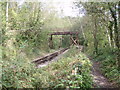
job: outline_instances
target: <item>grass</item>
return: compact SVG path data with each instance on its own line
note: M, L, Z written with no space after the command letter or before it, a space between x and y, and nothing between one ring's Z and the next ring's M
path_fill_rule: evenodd
M63 88L78 88L76 87L83 88L88 88L92 87L92 79L90 73L90 68L92 63L89 60L84 54L80 52L78 54L78 50L77 50L74 48L73 48L67 52L62 59L61 59L57 62L53 62L53 63L46 67L42 68L43 71L49 73L47 74L48 76L49 81L50 79L49 83L50 81L49 87L56 88L60 87ZM78 68L77 73L78 74L74 75L73 74L75 70L75 68Z
M100 66L101 70L105 76L109 79L109 81L113 82L114 86L117 87L119 86L120 82L120 73L118 69L117 62L116 64L117 57L117 53L116 55L117 50L114 50L113 48L113 50L106 48L103 50L102 51L104 52L100 52L102 53L94 58L95 60L100 62L102 64Z
M87 88L91 88L92 86L92 77L90 74L91 70L91 63L87 57L81 52L80 52L74 47L72 47L61 59L56 62L54 62L51 64L45 67L41 68L35 68L34 64L32 64L28 61L30 60L26 60L23 58L18 57L13 59L9 61L4 61L2 77L2 82L3 88L9 87L20 88L49 88L82 88L86 89Z

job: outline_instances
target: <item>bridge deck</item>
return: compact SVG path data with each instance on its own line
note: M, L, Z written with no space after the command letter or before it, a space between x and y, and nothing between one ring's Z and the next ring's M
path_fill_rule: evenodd
M77 32L55 32L48 35L75 35L76 33L76 35L80 33Z

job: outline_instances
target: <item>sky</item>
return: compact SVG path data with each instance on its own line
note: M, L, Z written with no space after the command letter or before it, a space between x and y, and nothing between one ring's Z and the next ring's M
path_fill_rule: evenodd
M54 8L59 14L60 12L60 16L61 14L61 10L63 15L62 16L69 16L74 17L78 16L82 17L84 14L83 13L79 14L79 9L75 8L73 4L73 1L77 1L75 0L33 0L34 2L37 1L35 2L39 1L43 3L46 3L52 6L52 5L56 8ZM23 4L25 0L17 0L19 3L19 5L22 5ZM30 0L26 0L29 1L30 1ZM31 1L31 2L32 2L33 1Z
M54 4L53 5L55 6L58 12L61 12L62 9L62 11L64 16L71 16L71 17L75 17L79 15L79 9L75 9L73 4L73 0L67 0L66 2L61 0L57 0L57 1L56 0L53 0L53 2ZM57 2L58 1L58 2Z

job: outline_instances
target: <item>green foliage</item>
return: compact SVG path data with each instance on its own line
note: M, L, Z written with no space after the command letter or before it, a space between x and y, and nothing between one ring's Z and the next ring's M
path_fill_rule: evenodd
M102 51L101 54L95 58L97 61L101 62L101 69L105 76L109 78L110 81L117 81L115 82L118 86L120 83L120 78L119 80L120 76L120 73L116 62L117 54L116 55L117 50L115 49L111 50L107 48L103 50L102 49L103 53Z
M47 87L52 88L59 88L57 87L66 88L84 88L84 89L92 87L92 79L90 73L91 63L87 57L84 54L80 53L78 54L80 55L74 54L77 50L74 48L65 54L68 55L63 57L63 58L56 62L54 62L46 67L40 68L35 68L35 66L31 64L30 64L29 60L27 61L23 58L20 59L19 55L17 58L7 61L2 62L3 66L2 80L2 84L4 88L8 87L21 88L39 88L39 87L43 88ZM71 74L73 73L72 71L76 69L74 68L78 68L77 73L73 75ZM73 57L71 53L71 51L73 53ZM67 57L68 56L70 57Z
M62 40L63 38L62 43L62 47L67 48L65 47L69 47L71 42L70 41L70 36L63 36Z
M77 19L75 24L74 22L73 29L80 28L78 31L82 31L83 29L84 37L85 41L83 45L85 46L85 47L84 51L90 56L94 58L94 60L101 62L101 66L103 73L104 74L110 79L108 80L115 82L119 84L120 80L120 74L119 69L120 65L120 61L119 38L119 24L120 26L119 19L120 15L118 14L120 10L119 11L120 2L114 2L116 3L111 2L107 3L109 2L76 2L75 4L80 10L83 6L85 11L85 16L79 20L78 21ZM114 32L116 33L113 33Z
M68 56L71 58L64 58L56 63L57 65L52 64L53 68L54 66L53 70L56 69L60 71L59 74L56 74L55 77L59 79L56 82L56 80L52 83L54 83L52 86L52 87L57 88L77 88L84 89L91 88L92 86L92 76L90 74L91 62L89 60L84 54L80 53L79 54L74 56L75 57L72 57ZM76 70L74 69L77 69L76 73L72 71L75 71ZM74 50L75 49L71 50L73 52ZM66 65L70 65L71 66L66 66ZM54 84L55 86L55 87L53 86ZM56 65L57 67L55 67ZM56 84L57 82L57 86Z
M62 31L66 30L75 31L79 32L79 44L85 46L85 50L87 54L91 55L97 60L101 62L101 69L105 75L109 78L110 81L115 81L118 85L120 82L120 74L118 66L119 66L119 42L118 38L119 34L118 29L119 31L119 4L117 3L77 3L77 6L80 10L82 7L85 11L85 15L82 17L60 17L56 12L53 7L48 6L44 6L40 1L39 3L33 2L26 2L19 6L18 6L17 2L0 2L1 8L1 24L2 33L0 34L2 37L2 46L0 47L2 51L1 55L3 60L1 63L3 64L2 83L3 87L29 88L36 87L64 88L75 88L86 89L92 87L92 79L90 73L91 63L87 57L83 54L78 51L73 46L70 50L62 59L57 62L55 62L48 66L43 68L37 69L34 65L30 64L31 60L39 56L42 56L49 52L52 52L57 49L61 46L64 48L70 46L69 36L63 36L61 45L60 40L60 36L56 36L53 40L54 50L50 50L48 44L49 33L56 31ZM72 73L77 69L76 74L72 75Z
M3 64L2 68L3 66L2 75L2 84L3 88L6 87L22 88L31 88L32 86L31 82L32 78L32 75L35 71L35 67L33 67L33 65L28 63L26 60L25 62L22 58L21 60L16 58L16 59L11 60L13 61L5 61L1 64Z

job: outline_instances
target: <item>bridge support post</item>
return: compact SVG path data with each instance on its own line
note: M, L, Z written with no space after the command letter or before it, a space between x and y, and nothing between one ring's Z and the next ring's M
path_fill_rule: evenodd
M49 39L49 46L52 50L53 49L53 45L52 36L52 34Z

